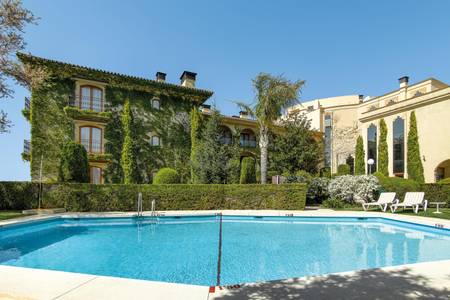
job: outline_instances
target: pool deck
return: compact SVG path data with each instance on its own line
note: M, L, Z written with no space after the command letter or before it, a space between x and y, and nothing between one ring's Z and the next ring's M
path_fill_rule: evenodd
M0 299L152 299L197 299L201 300L222 299L374 299L450 299L450 260L430 262L349 272L256 283L250 283L232 287L215 287L213 293L210 287L149 281L55 271L5 266L0 266ZM446 220L415 216L390 214L375 212L319 210L311 211L275 211L271 210L249 211L177 211L157 212L166 216L179 215L202 215L220 213L227 215L301 216L332 217L379 217L437 227L450 229L450 220ZM32 216L1 221L0 226L63 216L90 216L94 217L131 216L135 213L112 212L114 213L69 213L45 216ZM144 215L150 215L147 211Z

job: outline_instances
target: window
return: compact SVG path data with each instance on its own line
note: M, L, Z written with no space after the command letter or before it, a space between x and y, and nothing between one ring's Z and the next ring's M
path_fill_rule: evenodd
M369 174L376 172L377 168L377 127L373 124L372 124L368 127L367 132L367 147L368 151L367 156L367 160L372 159L374 160L374 164L370 166L371 165L367 165L367 169Z
M101 184L102 182L102 169L98 167L90 167L90 182L94 184Z
M405 138L404 129L404 120L398 116L393 123L393 172L396 176L403 177L404 175L404 136Z
M331 115L326 115L324 125L325 125L324 134L324 161L325 167L330 167L331 165L331 154L332 134L332 128Z
M240 144L242 147L246 147L255 148L256 146L256 137L252 130L246 129L242 131L242 132L240 135Z
M220 131L220 142L223 144L230 145L232 142L232 134L229 128L224 126L221 126Z
M102 129L95 127L85 126L87 127L80 127L80 142L85 148L87 152L92 153L102 153Z
M153 100L152 98L152 108L158 110L160 110L160 100L158 98L154 98Z
M82 109L97 111L103 111L103 93L101 89L93 86L81 86L80 89L80 96L79 107Z
M151 139L151 146L160 146L160 138L157 136L152 136Z

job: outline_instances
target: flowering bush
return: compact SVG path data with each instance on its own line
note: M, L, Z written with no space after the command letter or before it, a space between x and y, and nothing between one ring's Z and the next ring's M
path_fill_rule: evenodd
M369 175L354 176L350 175L343 175L335 178L331 180L328 186L328 191L331 198L339 199L345 201L349 203L358 202L364 201L369 202L373 201L375 194L380 188L378 179L375 176Z

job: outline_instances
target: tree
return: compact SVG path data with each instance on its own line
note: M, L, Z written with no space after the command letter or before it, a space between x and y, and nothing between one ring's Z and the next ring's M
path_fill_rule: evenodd
M256 183L256 174L255 163L255 159L251 157L244 157L242 160L241 170L240 179L240 184L247 184Z
M311 129L310 120L303 114L296 114L287 119L281 121L280 124L284 130L279 132L273 136L273 142L270 148L270 169L276 171L280 174L285 173L293 174L299 170L303 170L309 173L313 174L317 173L319 164L322 158L322 153L321 146L318 140L314 137L314 133Z
M346 159L346 164L349 166L350 170L350 174L353 175L354 175L354 158L353 156L349 154Z
M200 141L200 134L201 118L201 114L196 106L192 108L190 115L191 119L191 152L190 156L191 174L191 182L196 184L198 180L195 171L198 166L197 157L197 153Z
M89 182L89 168L88 161L87 152L83 145L79 144L74 141L69 141L62 147L61 155L58 180L61 182L69 182L84 183Z
M358 136L355 149L355 175L364 175L365 173L365 154L363 142L363 138L360 136Z
M121 120L123 131L123 144L121 158L121 165L123 172L123 179L125 184L139 183L140 179L139 171L137 165L137 150L135 146L135 135L133 115L130 106L129 100L126 100L123 109Z
M385 122L384 119L381 119L379 124L380 128L380 133L378 149L378 172L380 172L385 176L389 176L388 165L389 158L388 157L387 133L387 127Z
M221 117L218 111L214 110L212 114L208 116L205 126L201 133L201 138L196 151L194 163L194 170L196 182L194 183L202 183L209 184L207 183L221 184L227 182L228 168L228 162L230 158L229 147L221 142L221 131L220 129Z
M420 183L424 183L424 171L421 159L418 137L417 123L415 113L416 112L412 111L410 117L410 126L408 134L407 145L407 168L408 178L416 181Z
M1 0L0 5L0 98L5 98L12 97L13 92L7 84L7 79L12 78L19 84L28 87L33 84L33 79L39 72L27 70L17 62L14 55L17 52L24 49L26 45L22 35L26 24L35 23L37 19L32 12L22 7L22 2L19 0ZM11 122L7 119L7 115L4 111L0 111L0 133L7 132L9 127L11 126Z
M244 110L251 116L257 119L259 130L259 137L260 157L261 183L265 184L267 180L268 151L269 143L269 135L277 120L281 115L283 110L292 105L298 102L299 94L300 90L305 82L300 80L292 82L282 76L274 76L264 73L260 73L253 81L255 92L256 104L251 106L244 103L237 102L239 107Z

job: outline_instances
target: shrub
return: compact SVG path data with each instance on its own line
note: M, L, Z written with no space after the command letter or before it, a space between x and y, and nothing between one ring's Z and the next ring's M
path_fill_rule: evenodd
M300 170L296 172L295 175L287 174L283 174L284 178L284 183L305 183L309 184L311 181L313 177L312 175L307 172L303 170Z
M84 183L89 182L89 167L88 163L87 152L84 147L84 146L80 144L73 141L68 141L63 147L61 152L61 156L59 170L58 180L62 182L73 182Z
M420 152L418 137L418 133L416 119L414 111L412 111L410 119L410 126L407 139L407 168L408 178L416 181L420 183L424 183L424 172Z
M26 209L35 208L38 206L38 198L39 186L37 183L27 182L0 182L0 210L22 210Z
M349 175L350 173L350 166L346 164L342 164L338 166L337 174L338 176L345 175Z
M381 187L379 192L396 192L396 197L399 199L403 199L405 193L408 192L420 191L420 185L412 179L407 179L396 177L387 177L379 172L372 174L377 177L379 181Z
M446 202L446 206L450 208L450 184L447 184L439 182L439 183L420 184L420 190L425 192L425 199L426 199L431 202Z
M335 178L330 181L328 188L329 193L331 198L336 198L349 203L353 203L356 201L373 201L375 194L379 190L379 186L377 177L370 175L363 175L357 176L347 175L343 175Z
M173 169L169 168L161 168L156 174L153 180L153 184L176 184L180 183L180 177L177 171Z
M136 141L133 115L131 110L129 101L126 99L121 117L121 121L124 137L120 163L123 171L124 184L139 183L140 181L139 171L138 169L136 156L137 152L135 141Z
M439 184L450 184L450 177L443 179L437 182Z
M343 200L335 198L325 200L322 204L322 206L326 208L336 209L343 208L347 205L346 204Z
M331 169L329 167L325 167L321 169L320 172L320 176L322 177L331 178Z
M380 128L380 133L378 149L378 171L387 176L389 175L388 166L388 162L389 160L388 155L387 134L387 127L385 122L384 119L381 119L379 124Z
M330 180L329 178L321 177L314 177L310 182L308 186L307 195L307 204L319 204L329 197L328 187Z
M245 184L256 183L256 176L255 161L253 158L249 157L244 157L241 164L241 169L240 182L241 184Z
M361 175L365 174L365 154L364 149L363 140L361 136L358 136L355 149L355 161L354 174L357 175Z

